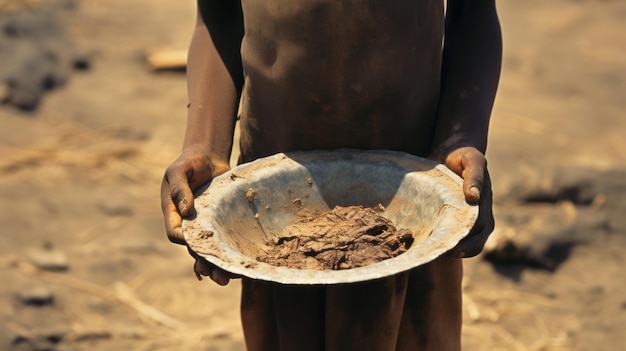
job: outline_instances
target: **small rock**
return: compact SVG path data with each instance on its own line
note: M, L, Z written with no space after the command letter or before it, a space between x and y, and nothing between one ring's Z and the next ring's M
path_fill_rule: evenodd
M17 295L18 300L24 305L39 306L51 305L54 301L54 294L48 289L44 287L33 287L35 288L24 289L18 292Z
M43 270L56 271L64 271L69 269L69 264L67 256L65 253L57 250L44 250L39 249L35 250L31 250L28 254L28 258L34 265Z
M68 333L68 330L58 329L52 329L48 330L41 330L28 333L28 335L19 335L14 338L12 343L14 349L18 350L47 351L58 351L57 346L65 337Z
M68 330L62 329L47 329L41 331L36 334L36 338L41 340L45 340L53 344L57 344L61 342L69 332Z
M77 55L73 58L72 63L72 65L75 70L84 71L89 70L91 67L91 59L87 55L81 54L82 55Z

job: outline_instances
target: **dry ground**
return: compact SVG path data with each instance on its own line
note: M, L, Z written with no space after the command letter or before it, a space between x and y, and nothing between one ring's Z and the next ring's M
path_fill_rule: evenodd
M96 0L64 2L75 6L60 13L76 49L85 55L92 66L85 72L72 72L66 84L46 95L35 112L24 112L6 105L0 111L0 350L242 350L242 336L238 319L238 281L225 288L195 281L185 249L169 244L165 238L159 206L160 176L180 150L185 117L186 90L182 72L151 73L142 56L154 48L186 49L194 19L193 2ZM620 0L499 1L505 44L504 71L494 112L488 156L496 193L497 238L517 237L517 254L526 261L494 265L483 255L466 261L464 344L466 350L623 350L626 339L626 282L621 268L626 264L625 179L626 144L624 112L626 84L626 3ZM42 1L16 1L0 0L0 11L35 9ZM540 247L528 245L523 238L533 236L543 243ZM34 264L56 265L63 270L40 270ZM551 269L528 268L529 264Z

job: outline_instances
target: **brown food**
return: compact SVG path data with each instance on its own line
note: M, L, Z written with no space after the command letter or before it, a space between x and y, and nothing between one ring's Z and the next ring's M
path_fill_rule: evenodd
M360 206L338 207L319 216L306 216L296 223L285 228L283 232L275 237L264 255L257 257L258 261L265 262L273 265L307 269L332 270L355 268L368 265L394 257L407 251L413 241L413 234L407 229L397 229L389 220L381 216L376 210Z

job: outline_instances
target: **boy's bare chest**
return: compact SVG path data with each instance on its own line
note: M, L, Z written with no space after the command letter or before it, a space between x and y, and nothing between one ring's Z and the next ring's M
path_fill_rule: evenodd
M432 130L433 116L438 101L441 61L441 47L443 32L443 8L440 0L408 1L401 0L385 1L270 0L266 1L243 0L245 34L241 50L246 79L242 99L243 134L254 145L271 145L271 151L317 147L372 147L402 149L407 139L419 138L428 144L428 139L420 133Z
M277 84L282 84L291 80L297 85L320 80L330 89L351 89L358 92L379 86L400 84L407 76L427 78L434 71L438 71L443 33L443 9L442 0L409 0L379 1L351 0L346 1L328 0L271 0L265 1L243 0L243 9L245 32L241 50L244 67L250 78L259 77Z
M346 39L353 41L378 40L382 37L402 36L415 37L434 35L433 26L438 27L443 25L443 0L396 0L392 1L378 0L269 0L265 1L243 0L242 5L247 36L263 36L277 40L287 40L303 42L313 42Z

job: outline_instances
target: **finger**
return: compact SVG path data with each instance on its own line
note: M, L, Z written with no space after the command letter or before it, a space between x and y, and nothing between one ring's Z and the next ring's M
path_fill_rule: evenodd
M196 257L194 264L194 271L197 278L200 282L202 280L202 276L210 276L211 272L210 273L211 267L205 264L201 259L197 258Z
M218 285L225 286L229 283L230 279L227 273L218 268L214 268L210 276L212 280L218 284Z
M446 256L456 258L469 258L473 257L477 255L481 252L485 242L482 239L483 236L472 236L474 237L469 237L460 242L456 247L446 254Z
M196 276L199 280L202 280L202 276L206 276L210 277L213 281L219 285L224 286L228 284L230 280L230 275L226 272L208 263L202 258L196 258L194 265L194 269Z
M468 234L471 236L485 236L484 241L491 234L494 229L495 225L493 214L493 198L492 187L489 172L485 169L484 176L484 181L483 192L479 204L478 225L473 226L475 229Z
M452 256L459 258L466 258L473 257L479 254L483 249L487 240L494 229L494 221L492 216L490 219L485 222L481 223L481 230L470 234L458 244L452 252Z
M182 219L171 197L171 192L169 188L169 185L164 178L161 189L161 204L164 217L167 236L170 241L177 244L186 244L182 232Z
M486 165L486 161L483 155L479 153L472 153L474 154L466 155L462 160L462 165L463 169L462 173L463 183L463 191L466 201L470 203L478 203L480 199L483 188Z
M493 197L491 187L491 183L488 171L485 171L485 174L483 190L479 205L479 212L477 220L467 236L452 250L447 255L451 257L461 258L472 257L478 255L482 251L487 240L495 227L495 222L492 210L492 205Z
M171 198L177 209L179 214L183 217L186 217L193 213L194 201L193 193L189 184L189 179L186 173L172 169L166 172L166 178L171 194Z

